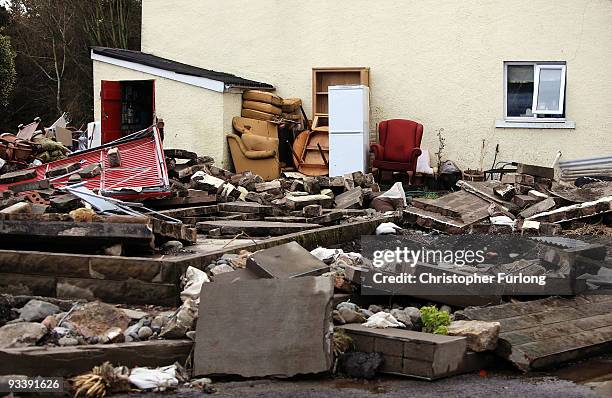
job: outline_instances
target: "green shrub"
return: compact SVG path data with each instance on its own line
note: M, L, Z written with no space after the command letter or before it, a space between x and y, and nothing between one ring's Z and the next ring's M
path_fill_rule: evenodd
M449 313L445 311L440 311L434 306L425 306L420 309L421 315L421 319L423 326L423 331L430 333L446 335L448 334L447 326L449 326L451 322L451 318Z

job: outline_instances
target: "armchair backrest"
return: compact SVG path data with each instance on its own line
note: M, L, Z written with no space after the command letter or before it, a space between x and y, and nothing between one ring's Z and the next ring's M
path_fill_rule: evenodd
M384 161L407 162L412 149L420 147L423 131L423 126L419 123L410 120L398 119L393 119L379 122L379 142L384 148Z

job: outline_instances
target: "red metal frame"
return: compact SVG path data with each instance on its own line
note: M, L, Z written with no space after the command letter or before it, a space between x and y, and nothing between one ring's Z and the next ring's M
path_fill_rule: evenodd
M92 190L98 190L103 195L127 200L169 196L171 193L167 168L160 137L157 128L152 127L142 132L135 133L132 138L128 137L118 141L73 154L67 158L31 168L36 170L37 177L33 179L10 184L0 184L0 191L8 189L10 186L45 179L46 172L53 168L79 162L83 168L91 164L98 163L102 164L102 171L99 176L85 180L85 186ZM107 150L116 146L119 150L121 161L121 167L109 168ZM50 179L53 186L59 188L68 185L69 176Z

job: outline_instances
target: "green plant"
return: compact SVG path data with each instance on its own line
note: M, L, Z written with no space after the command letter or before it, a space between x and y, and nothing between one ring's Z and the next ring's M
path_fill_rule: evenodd
M432 199L434 200L439 198L439 194L435 192L426 192L420 197L427 199Z
M437 334L447 335L448 333L447 326L449 326L451 322L451 318L449 313L445 311L438 310L435 306L425 306L420 309L421 314L421 318L423 326L423 331L426 332Z

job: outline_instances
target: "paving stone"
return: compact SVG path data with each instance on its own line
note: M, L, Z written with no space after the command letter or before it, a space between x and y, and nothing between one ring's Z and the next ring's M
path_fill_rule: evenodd
M331 307L333 292L333 280L328 277L305 277L286 279L263 279L220 284L212 283L202 289L196 333L196 341L194 355L194 374L200 375L219 374L238 375L244 377L290 377L295 375L325 372L332 367L331 320Z
M278 246L256 252L247 258L247 268L259 276L265 278L291 278L305 276L319 275L329 270L329 266L314 256L296 242L290 242Z

